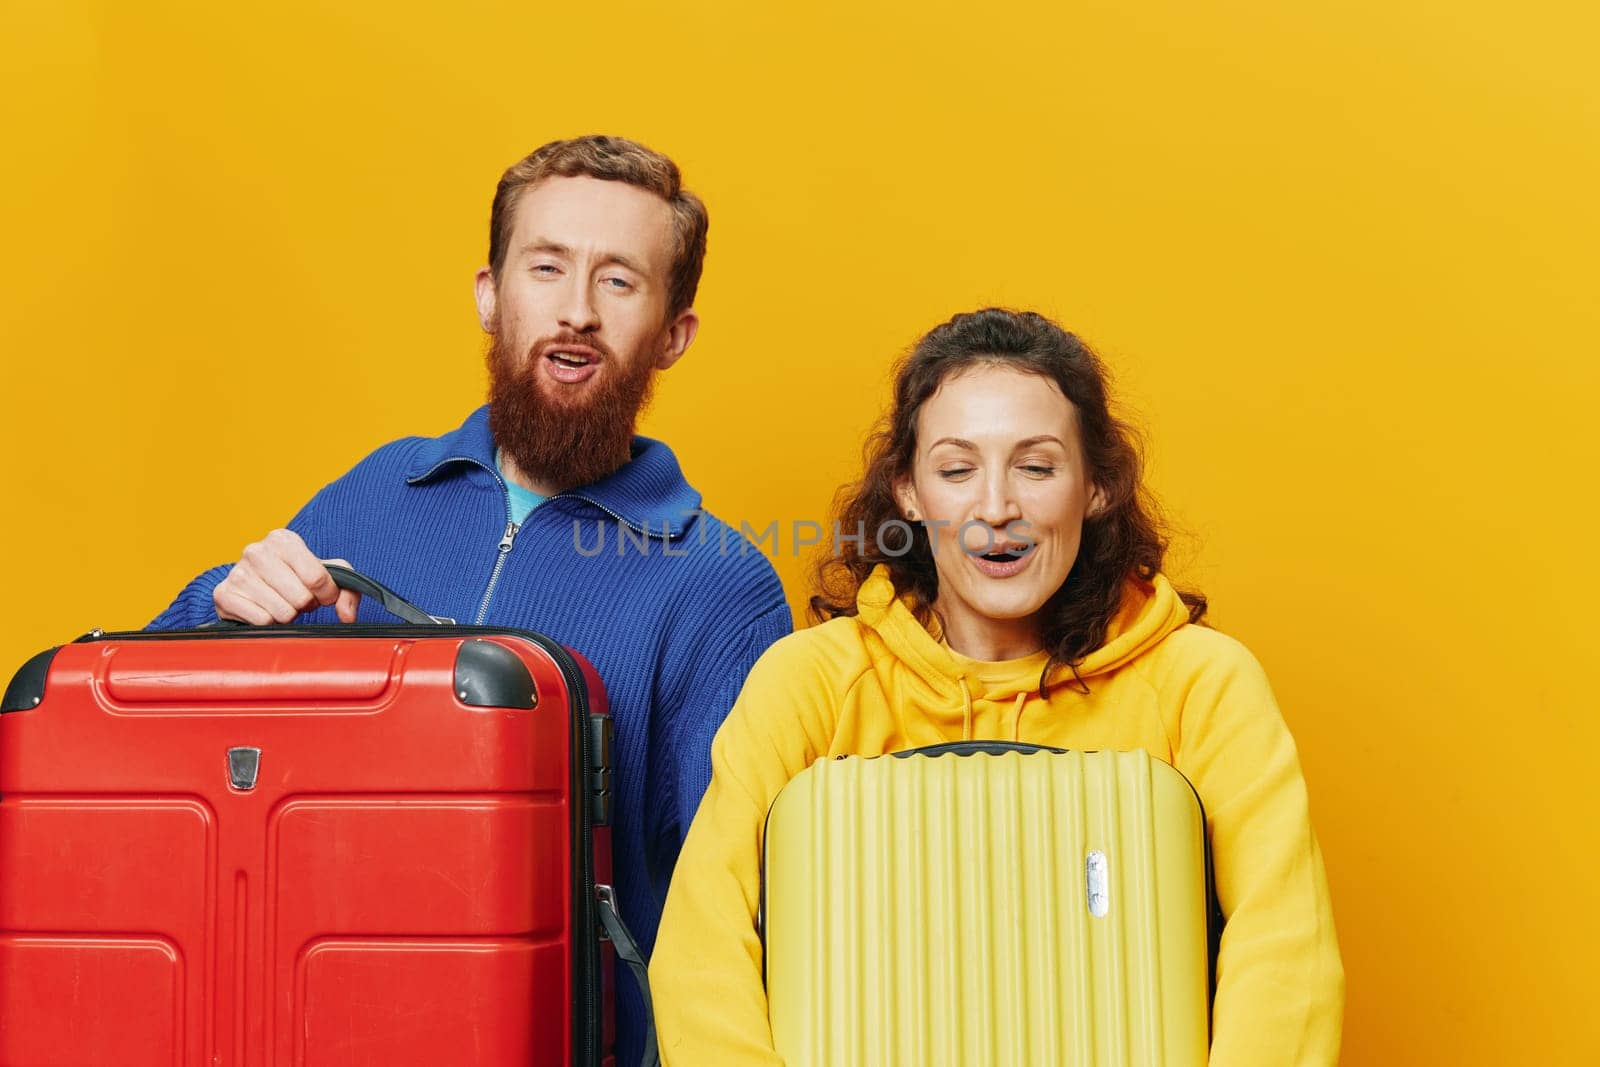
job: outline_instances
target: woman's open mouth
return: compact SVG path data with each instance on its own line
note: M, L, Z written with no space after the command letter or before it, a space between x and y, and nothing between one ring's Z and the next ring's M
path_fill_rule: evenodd
M1020 544L1000 548L984 554L967 553L967 557L985 576L995 578L1007 578L1015 575L1025 569L1032 559L1034 544Z

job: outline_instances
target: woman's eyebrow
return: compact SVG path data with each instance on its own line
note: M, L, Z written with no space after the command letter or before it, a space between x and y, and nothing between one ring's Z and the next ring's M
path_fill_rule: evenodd
M1013 447L1013 451L1019 451L1042 443L1053 443L1065 449L1066 445L1060 438L1052 434L1044 434L1030 437L1016 443ZM978 451L978 446L969 440L946 436L935 441L928 446L930 450L943 445L949 445L974 451Z

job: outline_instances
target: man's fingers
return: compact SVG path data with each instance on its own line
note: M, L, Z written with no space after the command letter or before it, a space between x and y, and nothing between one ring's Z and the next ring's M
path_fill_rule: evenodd
M276 589L254 575L245 575L241 581L240 593L265 610L273 622L284 624L291 623L306 608L287 599Z
M315 556L296 533L285 528L269 533L263 542L273 556L285 567L316 602L323 605L333 604L340 591L329 575L323 562ZM285 594L294 591L271 582L271 576L264 573L263 577ZM303 607L310 608L310 601L305 601Z
M296 608L297 612L307 610L320 601L297 571L277 553L279 546L268 541L247 546L239 567L234 569L245 583L241 590L270 610L275 610L276 604L257 597L251 580L268 590L280 599ZM313 562L319 569L322 565L313 558Z
M273 621L269 612L234 590L231 577L219 584L214 593L214 600L219 618L232 620L252 625L265 625Z
M360 594L352 590L336 588L337 596L335 603L335 610L341 622L352 623L356 620L357 609L360 599ZM332 558L321 562L325 564L335 564L349 569L353 569L350 563L342 558Z
M265 625L273 622L290 623L300 612L249 571L237 568L216 588L214 599L220 618L229 618L255 625Z
M355 622L360 594L338 588L324 562L315 556L296 532L279 528L245 548L237 565L217 588L213 597L220 617L257 625L293 622L297 616L319 605L333 605L340 621ZM349 563L341 558L325 561L349 567Z

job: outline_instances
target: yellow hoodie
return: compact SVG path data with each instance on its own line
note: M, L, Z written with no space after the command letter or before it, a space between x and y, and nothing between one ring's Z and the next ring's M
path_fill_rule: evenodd
M1338 1063L1345 986L1321 855L1310 823L1306 790L1294 746L1260 666L1241 644L1213 630L1188 624L1186 608L1164 576L1149 584L1130 582L1105 643L1078 667L1089 693L1074 685L1065 667L1051 678L1046 700L1036 695L1047 654L994 664L960 656L919 624L880 567L858 591L858 616L836 619L781 639L759 659L712 747L713 778L679 857L649 971L666 1067L780 1066L772 1045L755 920L760 893L761 836L769 806L785 784L816 759L843 754L874 755L952 740L1005 739L1080 750L1144 750L1182 770L1200 794L1209 823L1217 894L1227 920L1218 956L1211 1067L1287 1067Z

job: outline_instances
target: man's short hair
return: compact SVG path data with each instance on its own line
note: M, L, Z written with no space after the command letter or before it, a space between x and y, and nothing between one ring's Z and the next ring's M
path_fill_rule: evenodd
M550 177L585 176L601 180L618 181L650 191L666 200L672 212L674 231L674 251L669 290L669 316L674 316L693 305L703 266L709 219L703 202L682 185L679 167L670 159L637 142L621 137L591 135L547 143L507 169L498 184L491 211L489 261L492 274L498 281L512 235L516 205L523 191Z

